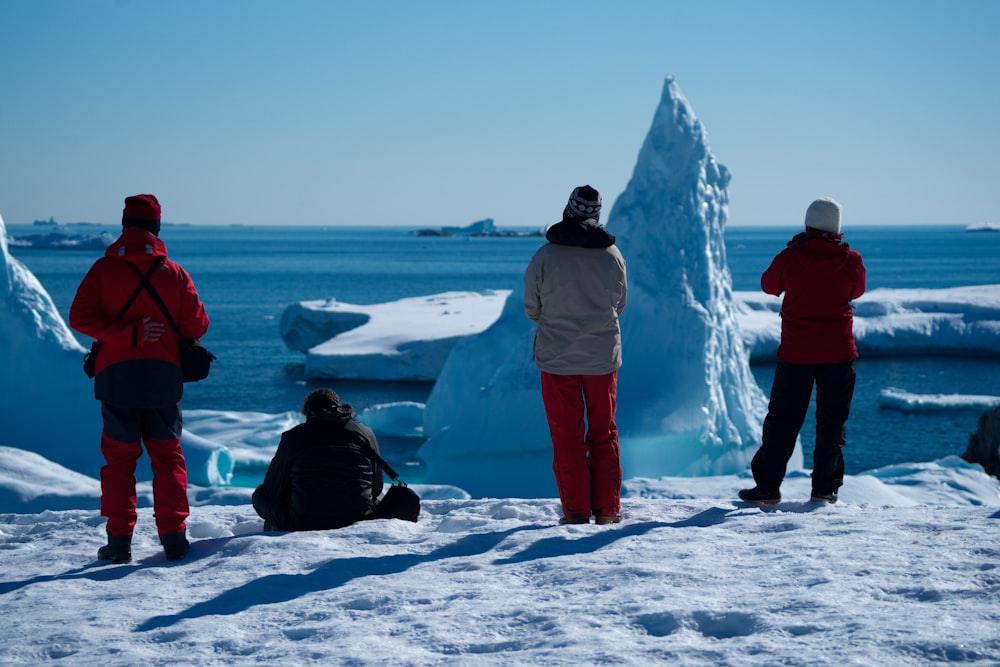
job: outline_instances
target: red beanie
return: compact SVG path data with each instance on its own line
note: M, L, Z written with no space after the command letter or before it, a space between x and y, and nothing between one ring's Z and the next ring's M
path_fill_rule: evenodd
M140 194L125 198L122 222L124 228L135 226L141 227L157 235L160 227L161 208L157 199L153 194Z
M123 212L124 216L147 220L160 220L161 212L161 207L156 197L151 194L142 194L126 197L125 206Z

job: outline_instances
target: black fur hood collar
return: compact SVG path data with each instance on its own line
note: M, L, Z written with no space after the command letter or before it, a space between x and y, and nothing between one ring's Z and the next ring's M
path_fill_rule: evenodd
M564 220L552 226L546 233L546 238L549 242L559 245L601 249L607 248L615 244L615 237L609 233L593 219L584 220Z

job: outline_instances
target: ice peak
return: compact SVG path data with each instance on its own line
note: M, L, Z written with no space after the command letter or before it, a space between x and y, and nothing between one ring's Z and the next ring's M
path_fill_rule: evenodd
M650 130L642 146L630 182L613 207L608 222L629 265L630 301L622 317L625 365L620 373L619 419L623 435L631 433L664 445L657 457L673 473L699 474L742 469L748 460L748 450L757 445L766 402L749 369L749 358L737 330L731 280L724 242L730 173L712 154L705 131L673 77L668 77ZM688 440L700 442L700 452L678 442Z

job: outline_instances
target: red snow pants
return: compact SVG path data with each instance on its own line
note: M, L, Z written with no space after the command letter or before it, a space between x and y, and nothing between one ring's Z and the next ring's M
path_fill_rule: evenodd
M104 426L101 442L101 450L106 462L101 471L101 515L107 518L107 533L112 536L132 535L137 520L136 465L142 453L141 443L145 445L152 466L153 476L154 517L159 535L184 532L189 511L186 465L180 444L181 422L179 406L170 406L162 408L123 408L102 403L102 415Z
M620 496L622 477L618 432L615 420L616 406L617 372L604 375L556 375L542 371L541 376L542 396L554 451L553 468L564 515L568 519L618 514L620 510Z

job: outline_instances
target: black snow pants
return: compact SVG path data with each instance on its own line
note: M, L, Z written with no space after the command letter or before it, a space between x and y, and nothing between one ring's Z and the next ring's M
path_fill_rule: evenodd
M816 424L812 490L814 494L836 492L843 483L844 463L842 449L846 442L846 427L855 386L856 374L854 362L835 364L795 364L779 361L777 365L771 391L767 417L763 425L762 446L752 459L751 468L756 484L763 489L778 491L783 479L798 436L806 416L814 384L816 388Z

